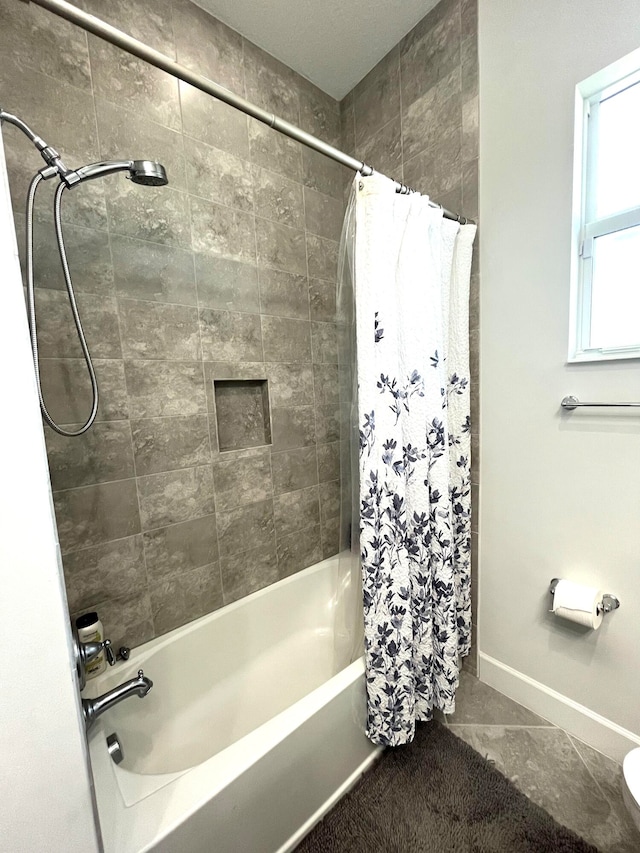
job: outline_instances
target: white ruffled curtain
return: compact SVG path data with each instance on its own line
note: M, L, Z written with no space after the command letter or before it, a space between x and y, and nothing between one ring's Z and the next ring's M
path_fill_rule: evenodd
M468 306L472 246L477 227L448 220L420 194L398 195L391 181L379 175L354 180L355 211L355 313L357 352L357 405L360 447L359 482L359 547L362 565L369 737L376 743L395 746L412 740L416 721L430 719L434 709L452 713L459 679L459 658L469 653L471 626L470 583L470 525L471 519Z

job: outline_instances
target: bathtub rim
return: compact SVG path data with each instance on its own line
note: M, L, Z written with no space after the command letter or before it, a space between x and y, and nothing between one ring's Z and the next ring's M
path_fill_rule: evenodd
M179 636L185 636L224 616L265 596L277 589L283 588L305 577L310 576L332 566L337 571L340 559L346 552L341 552L303 569L212 611L132 649L127 660L117 661L114 667L109 667L95 678L88 680L81 696L93 699L106 689L110 689L121 678L130 678L129 670L133 674L155 653L174 641ZM343 670L339 670L333 677ZM344 669L351 664L347 664Z

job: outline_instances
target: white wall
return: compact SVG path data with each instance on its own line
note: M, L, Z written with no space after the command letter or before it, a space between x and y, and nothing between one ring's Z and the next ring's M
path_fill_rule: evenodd
M479 0L480 76L481 383L480 638L480 677L619 758L632 734L640 735L640 414L621 410L583 410L570 415L559 412L560 399L570 393L584 400L640 400L640 363L636 361L567 366L574 105L575 84L640 46L640 4L634 0ZM608 617L599 631L586 633L549 615L548 583L555 575L606 588L620 597L622 608Z
M68 616L51 502L47 461L35 386L2 143L0 131L0 359L2 397L0 424L0 758L3 773L0 788L0 853L31 853L37 851L92 853L100 848L94 818L91 780L77 690L72 669Z

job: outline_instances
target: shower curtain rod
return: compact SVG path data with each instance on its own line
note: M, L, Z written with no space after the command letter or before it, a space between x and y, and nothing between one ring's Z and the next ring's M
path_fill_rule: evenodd
M289 137L349 168L367 177L375 172L372 166L356 159L290 123L263 109L199 74L195 73L156 50L96 17L81 10L64 0L19 0L26 3L33 2L39 6L181 80L237 109ZM432 201L432 206L442 208L444 217L465 224L473 221L452 212ZM396 191L403 194L412 192L411 188L394 180Z

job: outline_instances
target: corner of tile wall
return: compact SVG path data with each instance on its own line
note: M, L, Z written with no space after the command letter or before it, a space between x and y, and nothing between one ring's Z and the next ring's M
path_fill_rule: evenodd
M357 158L371 164L383 172L427 194L446 207L478 221L478 103L477 0L441 0L340 102L342 148ZM472 444L472 602L473 642L471 654L463 660L463 669L477 674L477 644L478 530L477 517L480 483L479 456L479 294L480 284L478 235L474 245L469 308Z

